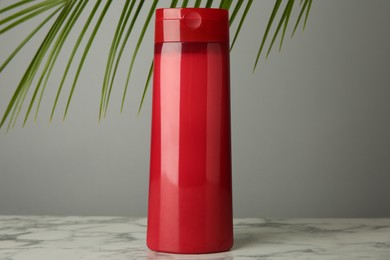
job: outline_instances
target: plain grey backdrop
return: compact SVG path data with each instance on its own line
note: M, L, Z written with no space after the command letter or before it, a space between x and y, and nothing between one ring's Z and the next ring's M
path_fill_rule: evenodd
M297 32L293 39L287 36L280 54L275 47L266 61L263 56L256 72L252 73L256 52L275 1L255 1L231 56L231 79L234 209L234 217L390 217L390 15L390 2L385 0L314 0L306 30ZM70 85L68 80L53 122L49 125L49 116L57 87L71 44L66 45L63 54L54 70L36 124L31 119L23 129L20 122L8 133L2 128L0 132L0 214L101 215L122 215L143 216L147 215L147 205L151 103L151 91L148 92L142 113L137 118L137 110L153 50L152 25L149 29L136 62L136 68L131 79L124 112L120 115L119 110L127 68L134 45L133 40L126 51L106 119L98 121L99 100L106 58L115 26L121 10L121 1L114 1L88 57L73 98L67 120L62 123L62 115ZM0 111L2 115L18 81L42 38L41 32L0 75ZM0 36L0 62L4 61L7 56L31 29L39 23L41 17ZM137 35L141 29L139 23L134 30ZM1 8L11 1L0 1ZM166 7L171 1L161 1ZM79 30L71 34L74 40ZM291 21L297 17L297 8Z

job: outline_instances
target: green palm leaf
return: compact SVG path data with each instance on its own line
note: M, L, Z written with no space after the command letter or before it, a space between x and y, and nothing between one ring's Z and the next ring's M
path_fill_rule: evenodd
M186 8L188 6L189 0L183 0L183 2L181 6L182 8Z
M23 125L26 123L34 103L36 96L43 81L45 77L46 78L43 86L41 92L36 111L35 118L36 119L42 99L44 91L47 85L47 82L53 68L65 41L70 32L81 13L86 5L86 2L79 1L79 2L72 12L62 30L59 34L59 36L56 41L49 55L46 63L31 100L25 117Z
M122 113L128 86L134 63L139 50L139 48L142 42L150 21L158 3L158 0L154 0L151 7L150 8L139 37L131 60L129 69L127 77L124 91L122 100L121 111Z
M51 20L51 18L61 10L61 7L52 12L45 20L44 20L22 41L15 49L7 58L0 67L0 72L2 72L2 71L15 56L33 36L45 25L46 25L49 20Z
M1 34L24 22L28 21L30 19L35 17L43 12L44 12L56 6L60 5L66 1L64 0L47 0L32 6L28 7L9 16L1 20L0 21L0 26L9 23L13 21L12 23L8 25L4 28L0 30L0 34ZM4 12L3 9L0 13Z
M74 90L76 86L77 81L84 63L97 32L109 7L112 2L111 0L107 0L106 5L105 5L103 10L100 15L98 20L88 41L77 70L71 89L68 99L63 117L63 119L65 119L68 111L71 100L72 99Z
M267 52L266 57L269 55L274 43L276 39L279 34L281 27L284 23L284 28L282 33L280 45L279 50L281 49L284 38L288 24L295 2L294 0L288 0L286 4L283 12L280 18L280 20L275 31ZM258 64L259 60L267 39L268 39L268 35L272 27L275 18L279 10L283 0L275 0L275 4L270 17L265 31L263 35L261 43L257 54L255 63L253 69L254 72ZM306 9L306 17L308 17L310 10L311 4L307 4L313 0L305 0L298 17L292 35L294 34L299 24L300 24L301 18ZM304 27L305 29L305 24Z
M199 8L201 4L202 0L196 0L194 6L195 8Z
M103 113L106 113L107 108L110 95L111 91L113 87L118 68L121 60L121 58L129 39L138 16L143 7L144 1L140 1L134 14L123 40L115 62L114 68L111 77L108 95L106 103L106 108ZM101 112L103 112L103 109L101 109ZM100 112L100 118L102 114Z
M233 11L229 19L229 25L230 27L233 23L238 13L241 8L242 4L243 4L244 0L237 0L237 2Z
M248 0L243 14L240 20L238 27L234 36L233 41L231 45L231 49L233 49L234 45L239 34L241 30L241 29L246 17L253 2L253 0Z
M207 0L205 7L206 8L211 8L213 3L213 0Z
M100 107L99 118L101 118L103 112L106 114L111 93L113 84L109 84L110 76L112 73L114 62L114 58L117 57L119 44L123 36L126 25L129 19L135 4L136 0L127 0L124 6L122 13L118 22L117 28L113 39L109 54L108 55L106 68L102 90L101 100Z
M146 82L144 88L143 92L139 106L138 112L138 116L140 114L145 97L148 89L153 72L154 63L152 62L150 66ZM170 7L171 8L175 8L177 5L178 1L176 0L172 0ZM211 7L213 1L211 0L210 2L210 0L206 3L209 4L210 4ZM187 5L187 3L183 3L183 5Z
M30 87L33 79L42 61L48 50L50 45L53 41L60 28L62 23L71 9L74 2L68 2L63 9L52 26L42 43L23 76L15 91L0 123L1 128L10 114L12 109L12 114L8 126L8 130L11 125L12 121L16 122L16 118L20 112L23 102Z
M72 52L67 63L66 67L59 85L56 96L54 102L50 118L50 122L53 118L54 114L58 101L60 95L67 76L70 68L72 64L81 42L96 12L100 5L101 1L97 1L88 17L86 22L83 27L80 33L72 50Z
M33 18L40 17L45 17L16 47L0 65L0 74L7 67L18 54L20 50L26 47L31 39L46 25L51 24L45 36L23 75L3 113L0 123L1 128L8 121L7 130L15 125L25 103L29 92L31 92L24 117L23 126L27 123L32 111L36 106L35 115L36 120L50 77L60 55L65 42L70 40L69 35L76 27L80 27L81 31L75 41L61 78L58 83L50 118L52 120L71 68L75 66L77 70L73 76L63 116L65 120L75 91L78 80L92 45L96 41L99 29L114 1L110 0L98 0L94 1L82 0L17 0L0 9L0 36L29 21ZM106 116L112 91L115 84L115 80L120 68L120 62L131 38L136 37L136 43L129 64L126 81L123 92L121 107L121 112L124 106L128 88L131 81L132 72L136 64L138 53L158 3L165 3L164 1L122 0L123 8L117 22L115 30L107 56L104 77L101 88L99 118ZM279 51L281 49L295 6L295 0L275 0L275 4L262 37L254 65L255 71L272 29L273 35L268 45L266 57L269 55L278 36L280 35ZM232 9L229 24L233 27L235 20L239 21L235 27L231 46L231 50L236 43L244 24L249 11L253 9L253 0L223 0L217 1L209 0L205 1L197 0L171 0L169 7L186 6L198 7ZM305 29L312 4L312 0L300 0L300 8L292 34L293 36L303 19L303 29ZM150 84L153 71L153 61L146 75L146 82L144 86L138 112L140 111ZM145 17L138 36L132 34L134 27L144 12ZM79 18L89 9L85 23L80 25ZM85 38L86 42L85 46L80 47ZM85 8L92 3L92 9ZM150 3L145 9L144 2ZM275 19L279 19L274 29ZM284 5L283 12L278 13ZM104 3L101 11L99 7Z

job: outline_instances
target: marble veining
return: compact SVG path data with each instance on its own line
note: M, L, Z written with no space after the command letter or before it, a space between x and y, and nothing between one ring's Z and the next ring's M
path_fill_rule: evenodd
M196 259L221 260L240 259L244 260L261 259L361 259L390 260L390 219L264 219L256 218L234 219L235 244L231 252L202 255L178 255L158 253L148 250L145 244L146 228L146 218L118 217L79 217L71 216L65 217L43 216L0 216L0 259L24 260L45 259L67 260L78 259L88 260L109 259Z

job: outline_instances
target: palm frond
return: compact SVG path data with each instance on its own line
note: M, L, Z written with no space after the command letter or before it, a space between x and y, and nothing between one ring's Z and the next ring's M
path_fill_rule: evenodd
M122 100L121 111L122 113L127 91L127 90L135 60L142 42L150 21L152 17L158 3L158 0L154 0L150 8L146 19L143 26L137 42L136 45L134 52L132 56L128 73L125 85L125 87Z
M35 1L33 0L23 0L18 2L17 2L6 7L2 9L0 9L0 14L11 10L13 9L29 3Z
M205 7L206 8L211 8L213 3L213 0L207 0Z
M225 9L229 10L231 5L233 1L231 0L221 0L220 3L219 8L221 9Z
M123 53L127 44L138 16L143 6L144 2L145 1L139 1L139 3L134 14L129 26L127 30L123 40L116 59L113 71L111 77L110 82L108 95L106 103L107 104L104 113L106 113L107 108L110 95L111 91L113 87L117 72L121 59ZM99 117L99 119L102 115L100 112ZM103 110L100 111L103 112Z
M60 95L62 91L64 84L68 74L69 70L73 63L73 61L80 45L91 22L96 13L96 12L100 5L101 1L97 1L94 6L85 23L74 45L71 53L69 58L58 88L57 92L52 109L50 117L50 121L53 119L54 113L56 109Z
M289 20L291 15L292 10L295 0L294 0L287 2L285 13L286 11L286 18L284 20L284 26L282 36L280 41L279 50L280 51L281 51L283 42L288 25Z
M243 24L245 20L251 6L253 2L253 0L248 0L243 14L241 18L237 29L232 42L230 50L231 49L233 49L234 45L241 30Z
M311 3L311 0L304 0L304 3L299 14L296 24L295 24L294 30L293 30L292 37L295 34L297 28L297 29L304 12L305 12L305 10L306 10L306 18L308 17L308 14L309 14L310 8L311 7L311 4L309 4L309 1ZM305 28L306 22L304 23L304 27L303 28ZM307 19L305 19L305 22ZM307 8L307 10L306 9ZM302 1L301 1L302 2Z
M279 9L280 5L282 1L280 0L276 0L275 4L270 17L265 31L263 35L261 44L259 50L257 54L256 59L253 70L253 72L256 68L266 40L268 36L268 34L273 23L275 17Z
M12 109L12 114L7 129L9 129L12 123L15 122L19 114L29 88L30 88L32 81L42 61L48 50L50 45L53 41L60 28L62 23L71 9L73 4L72 2L68 2L65 6L50 29L32 60L26 71L23 76L15 91L0 123L1 128L10 114Z
M188 6L189 0L183 0L181 7L184 8L186 8Z
M287 0L284 10L281 16L278 24L276 28L270 44L266 56L267 59L272 49L274 43L276 39L279 34L281 27L284 23L284 27L282 32L281 39L279 47L280 52L286 31L290 18L294 6L295 0ZM273 24L274 24L274 20L281 6L282 0L276 0L270 17L265 31L263 35L262 39L256 58L253 69L254 72L257 66L266 41L268 39L268 35ZM302 16L306 9L306 18L308 17L310 10L312 0L304 0L304 2L296 22L292 35L293 36L297 28L300 23ZM301 5L303 0L301 0L299 5ZM305 28L305 23L303 28Z
M11 15L1 20L0 21L0 26L9 23L7 26L0 30L0 34L2 34L7 31L22 23L26 22L32 18L33 18L48 10L49 10L56 6L63 4L66 0L47 0L42 2L26 8Z
M106 14L108 9L112 2L111 0L107 0L106 4L103 9L99 17L98 21L97 21L90 37L87 43L81 59L74 79L68 99L63 117L63 119L65 119L68 111L71 100L72 99L74 90L76 86L77 81L84 63L89 51L93 41L105 15Z
M111 94L112 88L112 84L109 85L110 76L112 72L114 62L114 58L117 57L119 44L123 36L126 25L127 24L135 4L136 0L127 0L125 3L119 20L117 26L113 39L110 50L108 54L106 69L103 82L101 99L99 115L99 120L101 117L103 112L106 114Z
M87 2L79 1L72 11L61 31L58 35L57 39L53 46L51 51L48 56L47 60L40 78L38 82L33 95L31 99L30 104L26 113L23 125L27 124L26 123L41 85L45 77L45 80L42 88L35 115L35 119L37 118L38 112L47 83L49 77L67 37L71 31L75 23L79 17L86 5Z
M138 116L140 114L143 104L145 98L150 82L153 72L154 63L153 60L150 66L147 78L145 84L143 92L139 106L138 112ZM177 7L178 1L176 0L172 0L170 7L170 8L174 8ZM213 1L211 0L212 1L208 1L208 3L210 2L211 6Z
M285 24L285 27L287 27L286 23L288 23L288 19L290 16L292 9L291 7L290 9L290 5L293 4L294 0L289 0L287 4L286 5L279 22L275 31L267 52L266 56L268 59L269 54L272 49L274 43L276 39L283 24ZM283 31L282 38L280 45L280 49L281 47L281 46L285 31Z
M63 94L65 83L69 77L71 82L63 115L63 120L67 116L77 83L92 45L96 41L98 32L114 0L97 0L91 2L87 0L19 0L10 3L0 10L0 36L27 22L36 17L43 17L42 21L22 40L0 65L0 74L4 70L37 33L48 25L48 30L40 45L20 80L6 108L0 121L0 129L8 121L7 130L15 125L25 103L27 106L23 122L23 126L27 123L35 106L35 119L37 118L49 79L62 51L65 42L70 40L69 34L77 27L81 28L72 48L59 81L51 110L50 122L53 118L59 101ZM99 118L106 116L112 91L115 85L116 77L119 71L122 57L129 44L130 39L135 38L136 42L128 65L126 81L124 86L121 106L120 110L123 111L128 88L132 80L132 74L140 48L158 3L165 1L123 0L121 14L118 19L107 55L104 77L101 88ZM253 0L221 0L217 1L209 0L171 0L168 7L196 7L232 9L229 24L234 32L231 46L231 50L235 45L248 15L253 6ZM275 4L262 37L253 68L255 71L276 19L280 19L277 23L267 49L266 58L270 53L278 37L280 34L279 52L282 47L292 14L295 9L295 0L275 0ZM300 10L292 33L292 37L301 23L305 29L312 4L312 0L299 0ZM153 62L151 62L139 106L138 113L140 112L148 90L153 72ZM139 35L132 34L137 22L141 22L141 29ZM83 23L79 22L81 16L86 14L85 10L89 10ZM75 74L70 77L70 70L75 67ZM235 21L239 21L235 28L231 27ZM144 21L140 21L141 16L146 17ZM89 4L93 5L91 9L86 8ZM148 8L143 4L148 2ZM85 45L81 47L85 39ZM279 14L280 9L284 11Z
M150 67L146 82L144 88L141 100L139 105L138 114L140 114L143 104L148 88L150 84L151 79L153 72L154 63L152 62L151 66Z
M194 8L195 6L195 8L199 8L201 4L202 0L195 0Z
M237 2L233 11L229 19L229 25L230 27L233 23L238 13L241 8L242 4L243 4L244 0L237 0Z
M58 13L61 9L63 7L60 7L53 12L45 19L35 28L33 30L15 49L7 58L0 67L0 74L2 71L8 64L24 46L42 27L48 23L48 21L52 19L54 15Z

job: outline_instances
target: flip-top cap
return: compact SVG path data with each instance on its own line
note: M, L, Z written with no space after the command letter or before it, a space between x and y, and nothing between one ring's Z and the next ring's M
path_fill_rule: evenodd
M224 9L208 8L165 8L156 10L155 43L170 42L222 42L229 43L229 34L228 11Z

